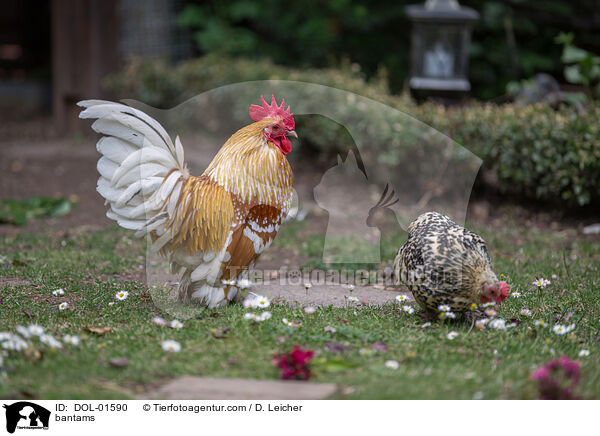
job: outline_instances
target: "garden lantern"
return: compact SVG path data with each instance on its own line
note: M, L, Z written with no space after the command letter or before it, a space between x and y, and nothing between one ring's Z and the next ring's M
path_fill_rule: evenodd
M456 93L470 91L470 84L467 77L468 69L468 52L472 25L479 17L478 12L471 8L460 6L456 0L427 0L424 4L412 5L407 6L405 10L409 18L413 23L411 50L411 65L410 88L415 91L434 91Z

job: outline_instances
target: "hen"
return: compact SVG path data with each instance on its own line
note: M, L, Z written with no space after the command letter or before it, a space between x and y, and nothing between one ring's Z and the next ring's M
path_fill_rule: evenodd
M408 287L419 305L428 312L437 312L440 305L449 306L454 312L464 312L472 309L472 304L491 302L500 303L507 297L509 288L505 281L499 281L492 269L491 262L484 240L476 234L456 224L446 216L433 212L428 212L419 216L408 228L409 236L407 241L399 250L393 266L399 283Z
M93 130L103 135L96 145L102 156L96 165L100 174L97 190L111 207L106 214L124 228L135 230L137 238L149 234L152 250L168 257L172 272L182 274L178 292L179 299L186 302L194 301L212 307L220 306L240 298L237 281L245 277L260 255L272 242L291 205L293 178L291 168L285 156L292 150L288 136L297 137L293 115L283 102L278 106L273 95L270 105L261 97L262 106L252 105L248 111L255 122L241 129L230 137L201 176L191 176L185 163L183 148L178 136L173 142L162 126L146 114L129 106L107 101L89 100L78 103L84 108L79 117L97 119L92 125Z

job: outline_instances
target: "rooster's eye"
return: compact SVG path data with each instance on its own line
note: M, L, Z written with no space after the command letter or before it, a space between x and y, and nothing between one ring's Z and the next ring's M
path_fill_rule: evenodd
M278 130L279 129L279 125L273 125L272 128L274 130Z

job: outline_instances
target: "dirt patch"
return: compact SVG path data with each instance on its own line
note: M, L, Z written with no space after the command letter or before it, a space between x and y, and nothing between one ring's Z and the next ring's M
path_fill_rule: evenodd
M31 284L30 280L18 278L6 277L0 277L0 287L11 286L28 286Z

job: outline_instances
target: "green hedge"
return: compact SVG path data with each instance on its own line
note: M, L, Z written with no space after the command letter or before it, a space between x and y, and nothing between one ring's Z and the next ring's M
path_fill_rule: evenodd
M390 106L414 117L442 132L484 159L484 170L494 173L497 188L503 192L546 201L560 200L564 205L581 206L597 203L600 198L600 103L591 104L583 109L564 105L556 110L544 104L521 106L512 104L498 105L476 103L450 108L431 102L418 105L405 96L390 95L384 71L369 82L365 81L358 67L349 63L338 69L306 69L300 70L277 66L268 61L255 61L208 56L186 61L174 66L161 61L136 59L131 60L122 72L107 78L106 85L119 97L136 99L153 106L171 107L197 94L223 85L245 81L270 79L293 80L326 85L347 90ZM378 150L379 155L388 162L400 162L404 157L406 141L411 141L406 132L392 127L397 125L393 112L386 120L366 110L362 112L354 105L347 105L348 117L371 124L380 142L386 144L386 150ZM351 139L342 126L333 127L330 121L321 117L308 117L303 122L303 139L322 153L335 153L349 148ZM424 147L418 138L413 138L414 147ZM294 101L293 96L285 96L288 102Z

